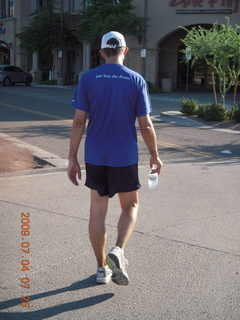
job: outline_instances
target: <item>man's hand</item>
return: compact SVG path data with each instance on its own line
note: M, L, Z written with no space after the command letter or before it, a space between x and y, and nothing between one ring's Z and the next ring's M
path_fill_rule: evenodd
M78 179L81 180L81 170L79 165L77 161L78 160L69 160L68 169L67 168L68 176L68 177L70 180L74 185L78 186L79 184L77 180L77 175L78 177Z
M159 157L157 156L151 156L150 161L150 168L152 168L154 164L157 168L157 169L152 170L152 173L156 173L157 171L158 175L161 173L162 166L163 168L163 163Z
M76 108L72 126L70 142L69 158L68 171L67 169L68 175L68 177L73 184L77 186L79 185L77 179L77 175L80 181L81 178L81 170L77 160L77 156L78 150L83 133L85 127L87 114L86 112L78 109L77 110Z

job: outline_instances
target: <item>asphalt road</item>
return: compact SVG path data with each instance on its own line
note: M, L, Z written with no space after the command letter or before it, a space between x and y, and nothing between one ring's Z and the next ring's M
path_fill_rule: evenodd
M70 104L74 89L43 88L41 87L25 87L20 85L13 87L0 87L0 120L1 132L5 133L23 140L38 147L58 155L63 158L67 158L68 153L69 139L73 110ZM169 162L201 161L206 160L222 160L226 159L226 155L220 153L224 150L230 150L231 154L230 159L236 159L240 157L239 135L224 132L220 132L207 128L198 128L179 126L169 123L164 123L156 120L154 123L158 139L159 151L163 160ZM153 98L153 114L160 114L161 110L173 109L178 110L180 104L171 102L159 101ZM148 160L148 153L144 144L140 137L139 144L140 163L145 164ZM82 159L82 143L80 151L80 159Z
M160 153L165 165L157 189L151 190L147 187L148 165L148 153L139 135L140 157L140 208L138 222L126 249L126 256L130 263L128 268L130 283L127 287L118 286L113 283L98 286L95 282L96 262L88 239L89 191L82 183L76 188L67 179L66 170L45 169L0 176L0 250L0 265L2 271L0 275L0 319L33 320L47 319L74 320L231 320L240 320L240 228L239 209L240 147L239 134L207 128L189 127L158 121L155 125ZM63 158L67 158L72 111L69 105L73 90L17 86L5 88L0 86L0 120L1 132L17 138ZM107 221L108 239L107 246L109 250L115 242L119 212L118 197L110 200ZM178 110L178 105L154 99L154 114L162 110ZM22 232L22 213L29 216L29 236ZM21 302L29 296L30 308L22 307ZM30 283L30 287L20 285L23 277ZM21 251L23 242L31 251ZM230 155L220 154L225 149L232 151ZM29 263L29 270L22 271L22 266ZM78 157L82 158L82 146Z

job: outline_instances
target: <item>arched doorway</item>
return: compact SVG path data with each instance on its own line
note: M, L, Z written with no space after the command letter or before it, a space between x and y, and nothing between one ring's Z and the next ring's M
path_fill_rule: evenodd
M8 44L3 41L0 40L0 64L10 64L10 50Z
M187 72L187 66L184 60L184 54L180 51L185 48L181 40L185 37L186 33L183 29L177 29L163 38L159 43L158 48L159 48L158 63L158 83L161 88L161 78L171 78L173 81L173 88L180 90L185 90L186 86ZM210 73L206 64L204 61L200 62L191 69L191 60L189 63L189 89L195 90L200 89L209 89L211 86L211 80ZM213 25L201 25L208 29ZM190 25L192 26L187 26L187 28L191 28L196 25Z

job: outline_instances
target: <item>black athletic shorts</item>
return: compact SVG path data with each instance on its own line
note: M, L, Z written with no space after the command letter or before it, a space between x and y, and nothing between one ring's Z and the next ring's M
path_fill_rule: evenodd
M133 165L124 167L99 166L86 163L86 180L85 185L91 189L97 190L100 196L106 196L113 197L117 193L124 192L128 192L138 190L141 186L139 182L138 171L138 165L137 163Z

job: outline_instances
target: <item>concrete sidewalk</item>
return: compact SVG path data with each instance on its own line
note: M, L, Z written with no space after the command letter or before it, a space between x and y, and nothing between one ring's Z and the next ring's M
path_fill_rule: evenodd
M160 121L178 125L182 126L186 126L199 128L206 129L211 129L223 132L234 134L239 134L240 128L240 124L234 121L230 122L206 122L200 119L193 119L187 116L180 112L181 106L180 102L182 97L186 97L190 99L196 99L200 103L213 103L213 97L211 93L198 92L185 94L184 92L179 93L175 93L164 94L166 93L151 95L152 110L151 117L156 121ZM231 107L231 103L232 95L228 94L226 97L227 104L230 109ZM238 94L238 100L240 104L240 97Z
M134 233L126 249L126 255L130 263L129 268L130 284L126 287L117 286L113 283L106 285L96 285L94 280L96 268L96 264L88 238L89 192L82 184L77 188L70 184L65 172L53 172L49 170L44 173L0 178L1 198L1 262L2 266L1 281L1 310L0 319L50 319L93 320L97 319L180 320L239 320L240 312L240 258L239 185L240 169L238 163L225 161L216 163L209 162L190 164L172 164L166 165L160 179L158 189L150 190L147 186L148 167L140 167L140 178L142 185L140 192L140 209L138 222ZM108 238L108 250L115 242L119 212L117 196L110 201L107 220ZM30 212L30 237L23 240L30 243L30 255L21 252L21 212ZM20 296L31 296L31 307L26 311L20 305ZM25 274L30 280L31 286L30 290L20 287L20 280ZM22 256L30 261L30 271L25 273L21 271Z

